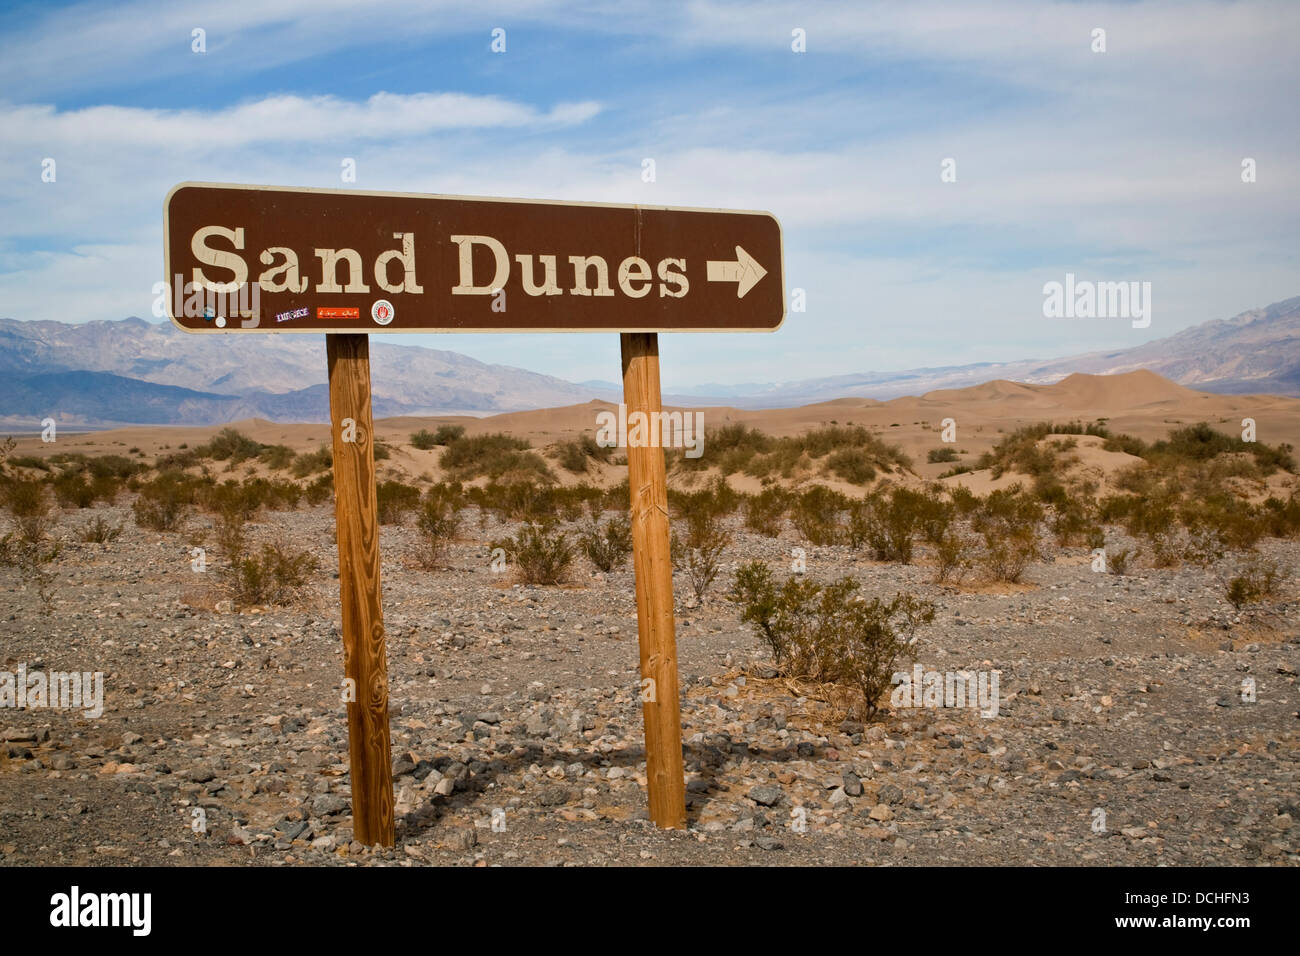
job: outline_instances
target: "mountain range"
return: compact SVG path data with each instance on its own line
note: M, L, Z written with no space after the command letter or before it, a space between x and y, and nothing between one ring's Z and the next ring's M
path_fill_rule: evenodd
M1000 379L1038 385L1056 383L1072 373L1115 374L1145 369L1186 387L1224 394L1271 394L1300 396L1300 300L1300 295L1226 319L1204 322L1169 336L1127 349L1086 353L1063 358L925 368L894 372L862 372L774 385L757 383L730 385L702 384L686 391L682 398L700 404L725 404L754 408L790 407L844 397L894 398L942 389L962 388Z
M217 424L247 418L323 423L329 415L323 335L277 336L269 343L260 335L194 336L170 325L133 318L77 323L0 319L0 424L29 428L50 415L64 424L99 426L123 424ZM1074 373L1115 374L1144 369L1196 390L1233 394L1300 395L1300 300L1299 296L1229 318L1207 322L1133 348L1051 359L849 374L785 383L703 384L663 396L668 404L725 405L740 408L782 408L850 397L887 399L1002 380L1048 385ZM479 415L576 404L595 399L619 401L619 383L600 381L576 383L514 367L484 363L453 351L371 342L374 413L378 417L405 415Z
M53 321L26 322L0 318L0 422L29 425L48 415L72 424L213 424L255 417L280 421L321 422L328 420L328 391L324 335L275 336L270 342L265 335L196 336L165 324L134 318L76 324ZM605 395L560 379L512 367L487 364L456 352L374 342L370 346L374 414L378 417L417 414L483 414L580 402Z

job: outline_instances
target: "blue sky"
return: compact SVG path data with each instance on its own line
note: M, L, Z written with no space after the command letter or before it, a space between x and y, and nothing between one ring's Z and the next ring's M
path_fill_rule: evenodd
M807 306L774 335L662 335L665 387L788 380L853 372L1019 359L1125 347L1300 293L1300 62L1294 54L1300 3L1069 3L974 0L964 3L488 3L347 3L328 0L126 3L22 3L0 12L0 316L78 321L150 314L153 284L161 278L161 199L176 181L200 180L341 188L340 161L355 157L358 181L350 188L771 210L783 221L787 290L805 289ZM614 335L386 336L578 380L616 378L619 349ZM1069 273L1096 280L1152 282L1152 326L1138 330L1122 319L1044 319L1042 286ZM957 182L941 182L940 162L956 159ZM1243 158L1257 161L1257 182L1241 182ZM506 29L506 53L490 51L495 27ZM206 53L192 52L192 29L206 30ZM56 160L56 182L41 181L43 158ZM656 182L640 180L645 157L656 160ZM806 53L790 49L794 29L806 31ZM1093 29L1106 30L1106 52L1093 52Z

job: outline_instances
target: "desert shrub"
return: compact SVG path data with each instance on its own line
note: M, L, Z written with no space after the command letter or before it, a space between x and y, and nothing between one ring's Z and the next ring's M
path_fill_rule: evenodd
M1246 442L1236 435L1219 432L1204 421L1184 428L1171 430L1167 438L1148 444L1127 436L1113 436L1104 444L1108 450L1125 452L1144 458L1143 463L1124 470L1115 476L1115 486L1139 495L1148 494L1153 487L1173 485L1178 495L1193 501L1228 493L1227 479L1242 478L1259 481L1280 469L1293 473L1296 468L1292 447L1285 443L1273 446L1260 442Z
M739 424L733 423L706 430L705 444L709 455L697 459L675 458L677 467L699 469L716 465L724 476L741 471L757 478L777 474L792 478L797 469L811 467L817 461L825 459L824 470L855 483L866 483L879 471L910 468L911 461L898 447L880 439L861 426L845 426L831 425L813 429L801 435L777 438Z
M15 439L11 436L7 436L3 441L0 441L0 475L4 474L7 463L16 447L17 443Z
M310 576L318 567L316 560L308 552L293 552L274 544L264 544L260 554L240 555L231 566L231 584L234 602L240 606L289 604L299 597Z
M85 543L107 543L117 539L124 528L121 524L114 524L108 521L101 515L98 515L78 531L78 539Z
M381 524L392 525L400 525L407 514L419 505L421 496L420 490L416 487L396 480L390 480L377 483L376 490L378 517Z
M820 458L842 448L860 448L869 451L881 465L882 470L891 470L891 466L910 467L911 461L898 447L879 438L860 425L839 426L830 425L808 431L800 436L778 440L793 443L812 458Z
M579 534L579 545L583 553L599 571L606 573L623 568L632 547L631 524L626 516L616 515L601 523L593 514Z
M1034 476L1031 486L1031 492L1035 498L1044 504L1057 508L1063 508L1069 504L1070 496L1064 485L1054 474L1045 473Z
M1118 470L1112 475L1111 482L1117 488L1141 496L1156 493L1162 488L1163 483L1161 473L1157 468L1146 462L1141 462Z
M89 507L94 503L95 495L93 488L81 472L64 472L53 479L51 483L55 496L61 506L81 509Z
M916 514L916 525L921 537L930 544L937 544L947 533L957 517L957 508L952 501L944 499L942 485L934 484L926 491L922 493L913 492L912 505Z
M1112 452L1120 452L1138 457L1145 457L1150 452L1147 444L1139 438L1125 434L1107 436L1102 446L1104 450Z
M45 458L30 455L11 457L8 460L8 464L16 467L47 472L51 472L51 462Z
M459 481L481 476L498 479L508 475L513 479L539 480L551 482L554 478L542 457L530 449L528 441L499 433L471 436L462 436L448 442L440 458L440 466Z
M433 438L434 445L440 446L444 446L464 436L466 431L465 426L444 424L438 427L434 433Z
M1282 583L1288 575L1288 569L1278 561L1258 554L1252 554L1239 563L1234 574L1225 583L1225 596L1238 612L1247 604L1254 603L1277 596Z
M263 497L264 506L272 510L291 510L297 507L303 495L303 488L295 482L285 479L277 479L269 480L260 478L256 480L265 486Z
M287 446L280 444L273 445L263 445L257 456L259 462L274 470L284 470L291 466L296 456L295 452Z
M609 511L630 512L630 480L625 476L618 483L603 490L597 502L602 509Z
M11 566L19 569L22 579L34 587L44 610L49 615L53 610L55 576L50 566L62 551L62 542L55 540L45 540L45 534L48 528L19 522L18 530L9 532L0 537L0 566Z
M849 576L825 585L792 575L778 588L766 564L752 562L738 569L732 595L741 606L741 617L772 652L778 668L786 675L850 687L860 696L856 707L865 719L873 719L900 660L914 660L914 638L919 627L933 620L935 605L900 592L887 602L877 598L865 600L858 594L860 583Z
M773 486L765 489L759 493L746 498L744 504L744 519L746 528L769 537L775 537L780 534L782 520L789 506L790 494L778 486Z
M806 540L815 545L828 545L837 543L843 535L843 515L849 506L849 499L838 492L820 485L813 485L793 499L791 505L791 519L796 529Z
M1135 549L1123 548L1117 548L1113 550L1108 550L1105 555L1107 572L1114 575L1123 576L1128 572L1130 564L1136 557L1139 552Z
M976 468L989 469L994 480L1009 471L1016 471L1030 476L1052 472L1056 467L1056 454L1054 449L1041 447L1039 442L1053 431L1051 423L1041 423L1021 427L1000 440L989 451L985 452L977 459Z
M971 465L959 464L941 473L938 477L941 479L974 472L976 469Z
M375 440L372 445L372 455L374 461L387 460L391 459L391 447L386 442Z
M194 449L194 454L199 458L208 458L219 461L228 461L233 465L239 464L247 460L257 458L262 452L265 446L231 427L222 429L205 444Z
M1291 538L1300 534L1300 497L1294 492L1286 502L1271 495L1263 504L1260 517L1265 529L1265 533L1271 536L1281 538Z
M450 493L445 484L429 489L421 505L416 524L420 534L419 560L425 567L437 567L445 563L449 545L455 540L461 521L459 495Z
M746 472L759 477L776 471L787 477L792 476L796 468L817 459L827 458L826 470L854 483L864 483L874 477L876 470L888 472L910 468L912 462L897 446L884 441L861 426L826 426L798 436L776 439L771 453L750 465Z
M1124 524L1133 510L1135 499L1132 495L1108 495L1097 500L1097 517L1100 522L1107 524Z
M560 512L567 521L579 521L584 514L602 511L607 494L604 490L588 484L583 483L571 486L554 488L554 493L557 499Z
M673 566L683 572L697 601L701 601L720 570L723 552L732 539L722 520L723 512L717 504L701 506L686 512L683 533L672 535L671 545ZM717 501L711 495L708 500Z
M1049 524L1057 544L1063 548L1078 543L1089 543L1095 539L1100 527L1096 521L1094 508L1086 501L1064 497L1054 500Z
M736 510L742 499L720 476L703 488L689 492L669 488L667 495L670 510L676 516L688 516L697 512L706 512L714 516L723 516Z
M927 461L930 463L945 463L957 461L959 456L956 450L949 446L943 446L938 448L932 449L927 453Z
M949 499L956 510L958 516L969 517L976 513L981 506L981 499L965 486L954 484L946 488Z
M1245 442L1239 436L1225 434L1214 429L1205 421L1180 429L1172 430L1167 438L1151 444L1147 457L1157 458L1166 457L1185 460L1205 462L1224 454L1247 452L1253 455L1266 474L1271 473L1281 467L1289 471L1295 470L1295 462L1291 459L1289 446L1271 447L1261 442Z
M198 464L201 459L198 453L194 450L184 450L156 456L154 460L154 466L158 471L183 470Z
M86 459L86 467L90 474L92 479L113 479L119 482L123 482L141 472L142 468L140 464L120 455L104 455Z
M50 505L47 487L42 481L34 479L15 479L5 483L3 487L3 504L16 518L44 513L49 510Z
M418 450L430 450L438 445L434 435L426 429L422 429L416 432L411 433L409 437L411 445Z
M1252 550L1269 528L1266 512L1228 494L1217 494L1185 502L1179 514L1180 519L1193 537L1211 537L1220 541L1225 548L1233 550Z
M211 489L205 497L204 506L213 513L213 525L214 535L218 546L233 566L244 556L247 538L247 523L255 516L262 506L262 492L256 485L227 480Z
M800 674L809 671L812 662L807 633L813 627L815 611L810 605L810 598L815 592L816 585L811 581L792 576L779 589L775 583L770 568L761 561L752 561L737 568L730 597L741 606L741 620L751 625L757 637L769 650L777 667L789 674Z
M1059 455L1076 447L1077 442L1073 440L1057 441L1040 446L1041 441L1051 435L1088 435L1111 439L1111 433L1100 423L1076 422L1062 423L1041 422L1021 427L999 440L994 447L980 456L976 463L976 469L990 469L995 480L1010 470L1030 476L1049 475L1060 468Z
M832 452L827 459L827 468L830 473L850 483L862 485L871 482L877 475L875 458L870 451L861 447L849 447Z
M1036 500L1023 492L1018 484L1009 488L992 492L986 497L980 510L975 515L972 523L975 530L982 536L984 544L982 558L991 577L997 581L1018 582L1029 564L1039 555L1038 527L1043 518L1043 508Z
M573 473L584 473L588 470L590 459L578 441L568 441L560 443L556 446L556 457L562 467Z
M138 525L158 531L177 531L183 524L190 511L195 499L195 485L181 472L164 472L148 482L142 482L139 486L137 499L133 504L133 512Z
M545 522L559 518L559 500L553 488L541 486L529 480L509 480L501 482L491 481L484 486L469 488L467 495L480 509L480 517L485 520L488 512L493 512L506 519Z
M939 502L933 502L935 508L931 507L932 499L926 494L904 488L896 488L889 492L878 492L868 496L863 502L858 521L863 542L877 560L911 564L915 537L926 519L944 513ZM850 537L856 537L859 530L854 528L854 515L850 514Z
M1284 470L1292 473L1296 473L1296 462L1293 454L1294 448L1288 443L1282 443L1276 446L1271 446L1257 441L1247 444L1263 474L1268 475L1278 470Z
M873 506L864 500L849 500L846 518L841 525L841 533L840 540L852 550L857 551L862 550L868 546L870 535L873 528Z
M439 482L429 486L424 493L424 502L441 502L446 504L453 510L459 512L466 506L465 491L460 482Z
M704 447L708 449L708 455L690 459L682 455L673 456L675 467L691 470L700 470L716 465L724 476L746 470L756 456L768 452L777 440L765 434L737 423L729 423L716 427L707 427L704 436Z
M1129 504L1123 519L1123 526L1130 535L1142 541L1155 567L1170 567L1178 563L1176 498L1166 491L1153 492L1148 496L1135 496Z
M333 475L331 471L320 475L307 485L303 492L306 500L310 505L319 505L330 499L333 494Z
M293 460L290 468L293 475L299 478L304 478L332 468L333 462L332 451L327 445L322 444L314 451L297 455Z
M552 530L546 525L531 522L526 524L512 537L492 544L492 549L501 548L511 557L517 566L520 579L523 583L537 585L552 585L561 583L565 578L573 560L574 552L564 533Z
M55 522L47 489L41 481L16 479L4 485L4 504L12 514L19 541L27 545L36 545L49 534Z
M938 540L933 542L935 562L935 582L940 583L959 580L970 565L969 542L955 527L942 533Z
M213 485L198 497L200 507L215 514L228 513L238 513L244 521L251 519L264 504L266 495L266 483L254 481L241 482L234 479L228 479L220 484Z
M585 433L580 438L559 443L556 445L557 458L562 467L575 474L587 472L591 461L609 462L615 449L599 445L591 435Z

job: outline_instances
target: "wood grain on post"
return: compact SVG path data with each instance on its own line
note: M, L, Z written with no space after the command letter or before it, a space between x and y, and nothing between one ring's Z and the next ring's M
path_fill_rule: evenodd
M630 441L627 451L641 674L649 807L651 821L663 828L684 828L686 824L684 780L670 546L670 530L666 491L665 459L662 447L632 447ZM635 411L655 416L662 410L657 333L622 333L621 342L624 395L629 418Z
M385 639L380 594L380 562L368 340L365 334L326 334L327 347L342 628L345 677L354 681L355 700L347 704L354 838L365 845L393 846L395 834ZM354 421L355 441L345 441L345 418Z

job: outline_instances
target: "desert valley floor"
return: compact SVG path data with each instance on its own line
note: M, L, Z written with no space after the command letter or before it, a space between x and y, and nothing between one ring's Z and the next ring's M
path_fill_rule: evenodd
M332 505L262 513L251 526L252 542L287 541L314 554L321 567L296 605L235 609L190 561L211 520L200 513L177 533L136 527L126 493L116 503L62 513L59 527L72 530L99 515L126 528L114 542L85 544L69 534L53 567L52 603L15 567L0 568L0 669L104 671L105 713L98 720L63 710L0 711L0 863L13 864L337 865L827 864L850 865L1068 864L1300 864L1300 606L1293 588L1269 604L1233 608L1213 568L1135 566L1125 575L1094 573L1088 547L1053 548L1015 583L937 583L925 552L909 565L873 561L843 545L808 546L788 524L777 538L748 532L734 515L721 576L701 602L679 580L677 616L689 829L660 832L647 822L632 567L601 574L579 558L565 586L526 586L490 569L490 542L518 526L494 516L466 521L441 570L420 567L411 523L381 528L398 835L395 849L366 848L352 840ZM870 594L915 593L936 603L936 617L918 636L918 662L928 669L1000 671L1000 709L989 719L970 709L910 708L856 723L797 681L776 676L765 651L726 594L734 568L756 558L783 570L802 546L810 578L857 577ZM1154 432L1212 414L1235 419L1256 409L1294 441L1300 400L1188 395L1153 400L1124 430ZM134 428L59 439L60 449L101 452L132 444L148 454L216 431ZM1106 414L1105 401L1133 408L1131 391L1059 408L1016 408L1017 395L988 394L1006 413L962 448L988 448L1000 423ZM899 420L899 441L929 448L942 408L926 410L924 429L889 403L853 403L806 412L813 420ZM244 423L254 438L312 447L326 427ZM1259 551L1298 568L1300 541L1265 538ZM415 476L429 468L416 451L400 448L387 466ZM375 430L398 444L420 421L388 421ZM42 454L39 440L25 439L21 451Z

